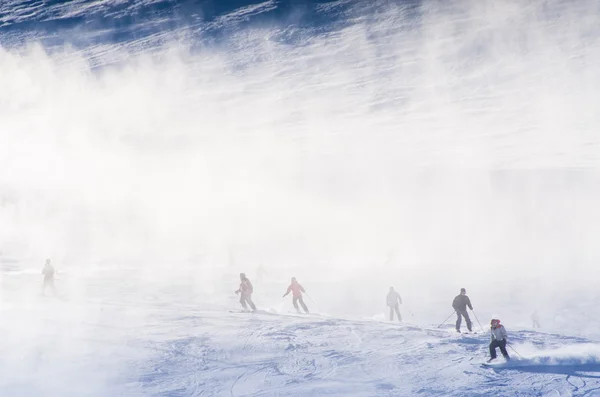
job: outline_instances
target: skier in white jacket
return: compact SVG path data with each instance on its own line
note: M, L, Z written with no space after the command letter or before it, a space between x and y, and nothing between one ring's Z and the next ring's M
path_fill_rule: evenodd
M393 287L389 287L389 292L386 298L387 305L390 309L390 321L393 321L394 317L394 311L396 314L399 322L402 322L402 319L399 307L399 304L402 304L402 300L400 294L395 291Z
M506 349L507 339L507 333L503 325L501 325L499 319L491 319L491 342L489 346L491 358L487 361L490 362L497 358L496 349L498 346L502 354L507 361L510 360L509 356Z

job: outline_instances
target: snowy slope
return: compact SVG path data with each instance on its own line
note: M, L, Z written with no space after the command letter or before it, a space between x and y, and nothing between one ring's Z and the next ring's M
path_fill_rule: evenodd
M441 396L520 395L584 395L600 387L600 366L595 358L583 356L566 356L555 361L537 360L551 354L548 349L557 344L581 345L587 341L554 336L547 340L545 335L520 331L515 337L515 347L519 348L522 343L535 343L537 351L531 360L514 364L519 366L486 370L475 364L486 354L487 336L458 336L450 332L407 325L399 326L376 323L334 319L262 318L270 316L253 315L222 316L211 314L208 321L205 316L197 317L223 331L234 323L236 329L215 336L201 331L194 337L183 337L175 344L171 341L166 344L181 354L202 355L201 371L190 373L159 353L152 364L157 383L144 384L154 393L174 392L173 388L160 381L163 372L175 373L190 382L181 395L193 395L200 391L215 395L251 396L256 395L293 395L403 396L418 395Z
M0 367L3 371L0 387L1 396L101 396L116 395L139 396L455 396L600 396L600 345L586 339L537 332L508 329L513 347L526 358L520 358L511 350L514 360L508 364L486 369L479 364L487 358L488 335L484 334L458 335L448 326L441 328L314 315L307 316L284 313L240 313L223 310L201 310L175 303L163 304L161 299L142 297L124 302L44 298L3 304L0 349Z
M596 358L576 355L538 364L536 359L527 362L527 366L491 370L472 365L486 355L487 336L457 336L451 332L431 330L409 325L401 326L333 319L264 318L269 316L223 315L198 315L195 320L207 323L197 333L159 344L168 354L156 353L149 367L144 367L142 387L153 395L180 391L180 395L196 395L200 390L209 395L251 396L256 395L307 396L311 395L390 396L431 395L478 396L490 393L497 395L551 395L557 391L561 395L584 395L600 388L600 366ZM546 341L544 335L522 332L515 337L516 347L523 342L534 343L543 352L537 352L535 357L546 357L544 350L560 344L585 344L586 341L555 336ZM189 359L199 370L190 370L186 359L171 356L191 354ZM165 377L175 376L177 383L164 382Z
M275 0L0 0L0 317L0 397L71 396L600 396L600 311L597 307L600 221L599 201L600 5L596 0L508 2L453 1ZM480 366L487 357L487 334L459 335L437 323L449 314L451 298L465 285L484 325L498 312L518 353L509 365ZM240 307L233 293L239 271L251 272L260 263L266 263L271 285L255 283L260 314L231 313ZM316 301L308 304L320 315L300 316L288 313L290 301L277 303L291 275L299 276ZM384 323L380 310L389 284L401 290L410 324ZM60 299L39 297L40 267L47 256L57 264ZM532 310L540 310L544 332L526 329Z

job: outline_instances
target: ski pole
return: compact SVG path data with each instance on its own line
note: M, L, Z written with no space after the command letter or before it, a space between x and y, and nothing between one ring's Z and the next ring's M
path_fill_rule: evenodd
M316 303L312 297L305 292L304 293L311 301L315 306L317 308L320 312L318 304Z
M281 311L285 302L286 298L286 296L283 296L278 304L275 305L268 310L273 311L277 313Z
M456 312L452 312L437 328L439 328L446 323L446 320L447 322L449 318L450 319L455 313Z
M409 309L405 307L406 312L407 312L413 317L415 317L413 312L409 310Z
M524 358L524 357L513 348L512 345L507 342L507 344L519 357Z
M485 333L485 331L480 322L473 309L471 309L472 312L477 321L480 326L480 328L483 330L481 331Z

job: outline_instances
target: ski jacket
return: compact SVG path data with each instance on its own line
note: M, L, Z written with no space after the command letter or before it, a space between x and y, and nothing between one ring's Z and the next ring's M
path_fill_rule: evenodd
M388 293L386 301L387 302L387 306L392 307L396 306L398 303L402 304L402 300L400 295L397 291L392 291Z
M469 298L467 295L459 295L454 298L452 305L452 307L457 311L466 311L466 307L468 306L472 311L474 309L473 308Z
M291 283L287 290L285 295L287 295L291 292L294 297L298 297L302 296L302 292L305 292L305 290L300 284L296 282L297 283Z
M248 295L253 293L253 287L249 279L247 278L245 278L241 283L238 291L245 295Z
M55 269L51 266L44 266L44 267L42 270L42 274L44 275L44 279L46 280L50 280L54 278Z
M496 328L491 328L491 337L492 341L495 340L499 341L506 340L507 338L507 333L503 325L499 324Z

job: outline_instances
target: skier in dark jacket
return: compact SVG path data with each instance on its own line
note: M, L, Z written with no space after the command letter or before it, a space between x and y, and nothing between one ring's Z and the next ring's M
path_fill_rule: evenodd
M241 281L239 289L235 291L236 294L240 294L240 302L243 308L247 311L247 303L251 307L252 311L256 311L256 307L251 298L253 291L253 287L250 281L244 273L240 273L240 281Z
M465 288L461 288L459 295L454 298L452 305L457 314L456 328L457 332L460 332L461 322L463 316L466 322L468 331L472 333L472 324L469 316L467 311L467 307L473 311L473 308L469 298L466 294Z
M390 309L390 321L393 321L394 317L394 311L396 314L400 323L402 319L399 308L399 304L402 304L402 300L400 294L395 291L393 287L390 287L386 300L387 305Z

